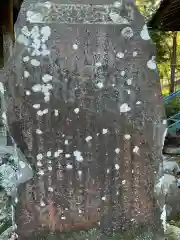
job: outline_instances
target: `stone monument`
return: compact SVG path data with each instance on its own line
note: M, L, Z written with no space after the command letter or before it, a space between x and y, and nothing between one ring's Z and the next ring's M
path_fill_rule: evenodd
M121 0L117 1L107 0L53 0L49 1L25 0L23 4L15 27L16 35L16 42L12 58L8 62L2 72L1 79L4 83L5 91L4 97L7 109L5 121L14 140L29 159L29 163L34 171L34 178L19 188L19 201L16 206L16 214L17 232L20 240L31 239L40 239L40 235L46 232L57 234L61 233L58 239L63 239L65 232L69 232L64 239L106 239L116 234L123 237L126 232L131 235L133 240L145 233L141 239L163 240L163 230L160 218L160 207L155 199L154 187L158 178L159 166L162 162L162 150L166 125L159 78L155 58L155 48L150 38L144 20L131 0ZM85 233L84 237L72 237L73 231L95 229L90 238Z

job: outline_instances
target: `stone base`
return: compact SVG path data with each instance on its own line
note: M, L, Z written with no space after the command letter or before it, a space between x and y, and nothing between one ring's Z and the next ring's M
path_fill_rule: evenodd
M164 147L163 152L164 154L175 155L180 155L180 148L174 147Z
M91 229L87 231L72 232L60 233L49 233L45 232L39 233L36 232L32 237L31 235L28 239L27 237L26 240L41 240L39 239L46 240L95 240L165 240L164 234L160 233L153 233L150 231L143 232L142 228L141 230L141 234L140 231L115 232L117 233L107 235L102 233L99 229ZM19 236L19 240L25 240L20 237Z

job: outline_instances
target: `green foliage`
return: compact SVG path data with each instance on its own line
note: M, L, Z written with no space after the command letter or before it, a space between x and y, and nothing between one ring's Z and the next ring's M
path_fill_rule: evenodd
M159 6L160 4L160 0L135 0L135 2L140 11L144 16L147 21L148 21L148 20L155 12Z
M156 45L156 58L159 70L161 82L162 86L167 85L169 85L170 81L171 69L171 63L173 36L173 32L169 32L159 31L153 29L149 29L149 32L151 37L153 41ZM160 4L160 0L136 0L135 2L141 13L145 18L147 22L150 20L155 13ZM180 35L178 31L177 36L177 60L176 64L175 81L179 80L180 78Z
M166 106L166 113L167 117L169 117L176 114L180 112L180 96L177 96L173 99L167 104L166 104L165 108Z

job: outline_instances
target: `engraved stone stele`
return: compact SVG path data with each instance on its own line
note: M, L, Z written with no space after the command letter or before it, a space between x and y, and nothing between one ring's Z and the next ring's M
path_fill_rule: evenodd
M16 32L16 43L13 55L3 70L1 80L4 81L7 112L7 123L12 136L29 160L31 166L34 170L34 179L19 187L19 201L16 208L17 233L20 240L31 239L41 239L40 235L47 232L61 234L58 239L103 239L112 234L118 234L120 240L126 233L132 235L131 239L147 239L158 240L163 239L163 230L160 218L160 211L165 209L157 204L154 193L154 187L158 178L159 166L162 162L162 150L164 133L166 126L163 121L165 117L158 74L155 61L155 49L143 20L132 1L128 0L113 1L109 0L86 0L76 1L54 0L50 1L24 0L15 28ZM74 232L85 229L92 230L76 237ZM18 122L20 127L18 132L16 128ZM71 232L66 236L65 231Z

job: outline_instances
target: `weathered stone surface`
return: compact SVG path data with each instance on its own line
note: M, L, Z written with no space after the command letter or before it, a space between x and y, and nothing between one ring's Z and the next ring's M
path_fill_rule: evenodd
M179 187L180 183L179 174L179 170L178 159L176 159L177 161L176 163L175 158L166 157L163 162L163 169L164 175L160 178L158 183L155 188L155 193L156 191L158 201L162 209L163 209L164 203L166 203L166 212L169 220L170 219L174 219L180 211L180 205L179 201L180 197L180 189Z
M167 146L165 147L164 148L164 152L165 154L174 155L180 155L180 148L178 147L171 146Z
M165 153L163 154L179 155L180 153L180 138L179 134L173 133L169 133L166 135L164 147L163 151Z
M177 174L180 172L180 168L177 162L175 161L164 160L163 163L163 165L164 173L174 174L172 173Z
M169 240L178 240L180 237L180 228L177 227L169 224L167 224L167 230L166 235L168 239Z
M79 1L55 1L48 2L28 0L23 4L16 27L16 45L13 56L8 65L4 68L5 96L7 107L7 124L14 139L26 155L31 157L30 163L35 173L33 180L22 187L19 192L19 201L16 211L16 216L20 240L24 240L31 237L33 233L47 229L51 231L60 231L90 228L100 226L101 231L108 232L141 229L142 224L150 233L152 240L158 240L163 237L160 219L160 212L154 196L154 186L158 177L159 164L162 164L162 150L166 125L163 104L160 92L160 85L156 67L154 46L150 39L144 21L131 1ZM17 132L17 125L21 126Z

